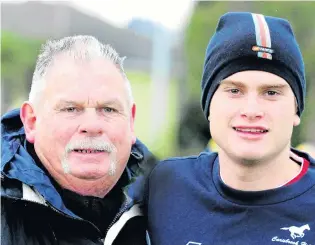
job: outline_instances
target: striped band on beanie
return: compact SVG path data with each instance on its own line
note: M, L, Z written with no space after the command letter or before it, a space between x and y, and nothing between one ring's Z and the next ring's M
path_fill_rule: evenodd
M264 16L260 14L252 14L253 22L254 20L256 38L256 42L257 46L252 46L254 47L253 48L257 47L257 49L253 51L258 51L257 56L261 58L265 58L271 60L272 60L272 54L267 52L263 50L259 51L259 47L264 48L269 48L271 51L271 38L269 28Z

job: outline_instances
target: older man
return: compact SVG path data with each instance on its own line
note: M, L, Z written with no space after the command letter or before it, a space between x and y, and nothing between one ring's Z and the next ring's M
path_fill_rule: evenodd
M283 19L252 13L234 12L223 15L220 19L215 33L208 44L202 81L202 106L205 117L209 120L211 134L218 147L218 153L202 153L198 156L170 159L158 164L151 174L149 182L148 211L149 229L152 233L152 243L156 245L198 245L237 245L260 244L269 245L292 244L315 244L315 160L307 154L291 148L291 140L293 128L299 125L304 106L306 87L303 59L289 22Z
M73 36L54 41L48 41L43 47L37 61L28 102L23 103L19 110L12 111L3 116L1 123L2 137L2 155L1 170L2 178L1 199L2 209L1 238L2 244L92 244L146 244L147 240L146 223L140 209L142 201L141 185L134 186L131 181L137 174L146 172L142 163L152 157L146 148L135 139L134 124L136 107L133 101L131 87L123 69L123 60L111 46L101 44L95 37L85 36Z

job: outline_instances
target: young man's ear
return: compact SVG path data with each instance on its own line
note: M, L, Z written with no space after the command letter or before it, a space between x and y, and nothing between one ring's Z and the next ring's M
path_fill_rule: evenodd
M36 117L34 109L32 105L28 102L24 102L21 108L20 113L20 117L24 126L24 128L26 136L27 141L31 143L34 143L35 139L36 119Z
M298 106L297 100L295 98L295 104L296 112L295 112L296 114L294 116L293 126L298 126L300 124L301 120L300 116L298 114L299 107Z
M300 117L296 114L294 116L293 126L298 126L299 125L301 121Z

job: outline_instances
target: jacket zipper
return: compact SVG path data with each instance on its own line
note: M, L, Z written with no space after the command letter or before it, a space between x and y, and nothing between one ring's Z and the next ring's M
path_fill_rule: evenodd
M98 232L100 235L101 233L101 231L92 223L86 220L73 217L62 212L61 212L52 205L45 200L44 203L43 205L43 203L31 200L27 200L21 199L28 202L34 203L48 207L55 212L65 217L75 220L85 222L92 225ZM123 206L120 210L115 216L113 220L108 227L106 231L104 240L109 230L116 222L126 210L128 210L129 207L131 203L127 200L123 205ZM57 241L54 231L53 233L54 237L56 241ZM13 199L19 200L21 200L17 198L15 198ZM38 194L36 190L34 190L34 191ZM44 205L45 204L47 205Z
M70 216L71 215L65 214L62 212L61 212L48 202L44 199L44 203L55 212L63 216L74 220L86 222L90 224L101 234L100 230L92 223L86 220ZM37 195L41 196L39 192L37 190L33 189L33 190ZM40 203L39 204L43 205L44 204ZM34 202L36 201L32 201ZM39 202L36 202L37 203Z
M82 219L73 217L69 215L65 214L62 212L61 212L50 204L47 205L55 212L65 217L69 218L73 220L81 221L87 223L91 225L97 230L100 235L101 233L101 232L94 224L89 221Z
M129 205L128 201L126 201L121 209L116 215L113 220L108 227L106 231L105 238L109 230L116 222L127 209L128 209Z
M71 216L62 212L57 209L52 205L44 199L44 204L43 203L32 200L28 200L22 199L26 201L27 201L41 205L46 206L53 210L55 212L65 217L75 220L85 222L91 225L97 230L99 234L102 234L98 227L89 221ZM109 230L116 222L121 216L130 206L131 202L128 202L128 198L126 198L126 199L120 210L115 216L113 220L108 227L105 234L104 241ZM41 196L41 195L37 190L33 189L32 189L37 195ZM45 203L47 205L44 205ZM15 199L18 200L20 199ZM55 238L55 233L54 236Z

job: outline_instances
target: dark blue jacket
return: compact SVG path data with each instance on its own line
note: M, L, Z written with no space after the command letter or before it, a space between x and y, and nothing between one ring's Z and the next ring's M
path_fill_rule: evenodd
M143 196L145 177L155 162L154 157L138 139L132 149L131 155L126 169L131 183L125 188L128 198L121 208L107 233L106 238L102 237L99 230L90 222L82 219L66 208L61 197L46 174L35 162L31 155L27 152L24 128L20 119L20 110L16 109L5 114L1 120L2 145L1 172L1 244L7 245L14 244L58 244L62 245L71 244L81 245L108 244L149 244L149 238L147 234L146 219L142 212Z

